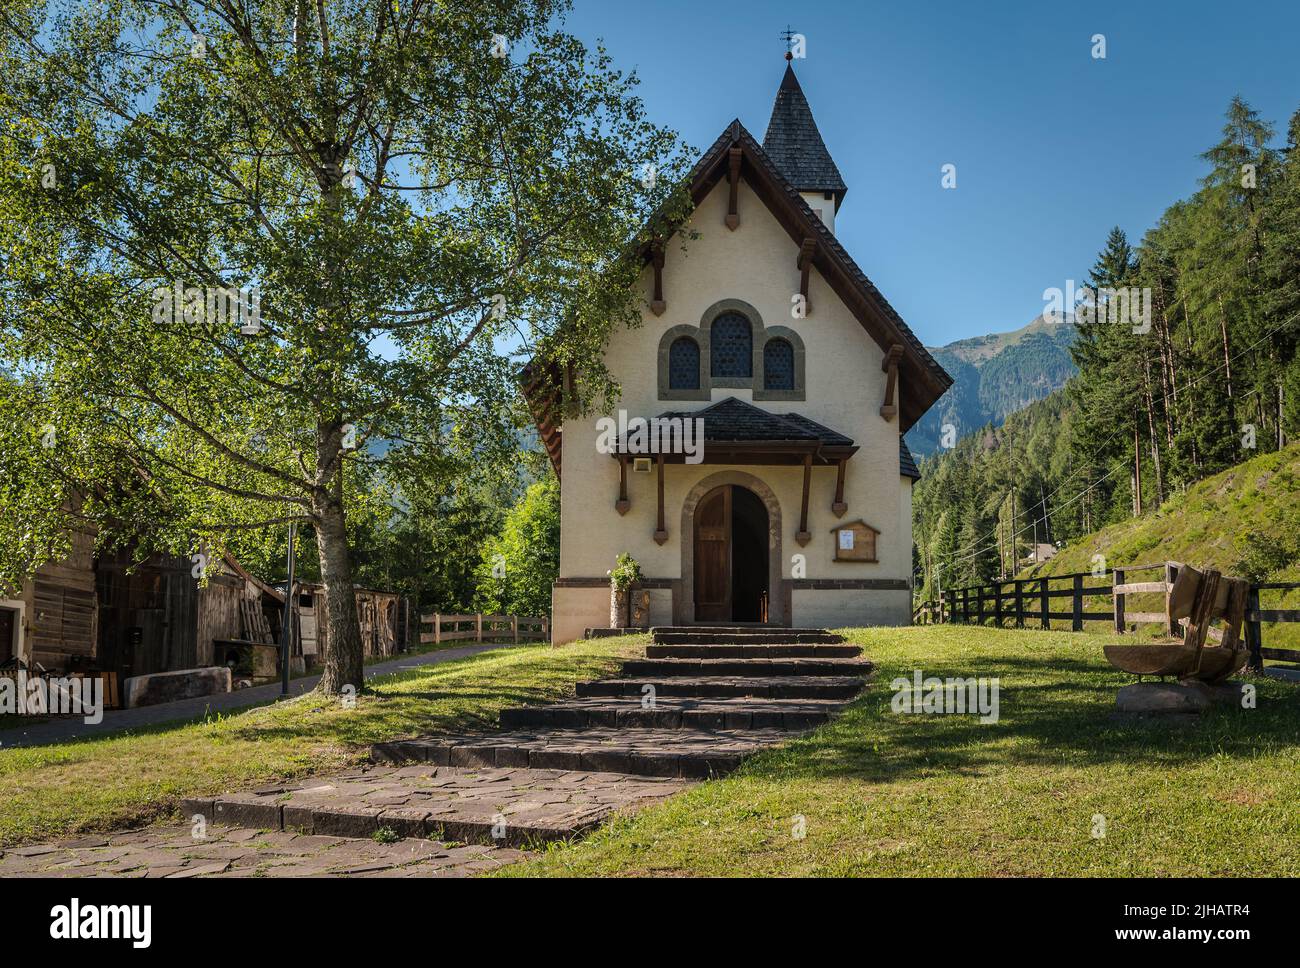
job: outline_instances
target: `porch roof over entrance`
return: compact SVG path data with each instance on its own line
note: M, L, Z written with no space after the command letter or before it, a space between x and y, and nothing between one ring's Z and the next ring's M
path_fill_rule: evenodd
M836 464L852 456L858 449L852 439L797 413L774 414L733 396L709 407L693 411L672 411L661 414L659 420L683 420L700 419L703 423L703 462L734 464L804 464L809 456L816 465ZM626 438L619 442L618 457L645 456L645 451L632 451ZM675 452L664 452L664 462L682 462L686 456L675 446Z

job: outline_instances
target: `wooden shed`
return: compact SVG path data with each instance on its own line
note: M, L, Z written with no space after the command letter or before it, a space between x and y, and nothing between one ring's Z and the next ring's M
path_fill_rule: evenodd
M94 565L94 540L92 535L79 532L73 535L71 554L65 559L43 565L19 588L0 589L0 666L17 658L28 666L59 670L91 661L96 651L97 634L96 587Z
M396 592L357 588L356 593L358 615L365 658L390 656L407 650L410 639L411 614L408 600ZM300 586L298 620L302 654L309 658L321 655L329 632L325 619L326 593L323 585L307 583Z
M155 555L137 564L127 552L101 557L96 564L100 632L96 666L133 676L214 665L214 641L245 640L274 644L283 608L283 593L246 572L230 555L221 560L202 586L194 576L192 560L183 557Z

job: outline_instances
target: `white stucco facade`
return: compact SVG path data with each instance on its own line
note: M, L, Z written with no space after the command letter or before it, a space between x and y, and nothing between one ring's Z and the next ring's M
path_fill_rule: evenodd
M797 464L668 463L664 467L664 519L667 539L657 543L657 473L627 473L627 513L616 510L620 489L619 461L597 449L597 415L566 421L562 431L561 537L560 575L553 594L553 636L558 643L580 637L585 628L609 626L609 592L605 577L621 551L638 559L651 597L650 624L690 624L693 506L712 483L732 483L765 494L770 516L769 552L778 586L771 588L771 622L799 627L906 623L910 617L911 533L911 479L900 472L900 418L880 416L886 392L885 352L814 267L808 282L809 316L792 316L792 298L800 290L799 246L746 181L738 183L738 228L727 228L728 186L724 179L698 202L688 227L699 235L682 249L678 238L667 248L662 274L665 311L659 316L649 310L654 272L649 266L641 278L646 302L641 327L614 332L604 362L623 390L616 407L646 419L670 411L697 411L732 396L774 414L796 413L851 439L859 450L845 463L843 514L834 513L837 467L829 465L812 468L807 510L807 544L797 544L805 469ZM710 309L726 299L751 308L755 332L778 325L794 331L804 350L803 399L755 401L753 389L713 387L709 400L668 399L661 396L661 340L673 326L699 326ZM860 520L878 532L875 562L835 561L836 525ZM834 201L824 199L825 223L834 225Z

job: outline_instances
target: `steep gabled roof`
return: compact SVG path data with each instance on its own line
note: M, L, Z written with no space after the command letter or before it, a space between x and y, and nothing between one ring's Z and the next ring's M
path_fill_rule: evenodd
M719 182L727 178L729 150L734 147L741 149L740 175L769 209L797 247L809 238L815 242L812 264L885 353L893 344L904 347L900 362L900 432L907 432L952 384L952 378L925 348L895 310L853 260L824 222L811 208L740 121L735 119L698 161L690 174L690 191L697 206ZM648 246L643 257L651 258Z
M786 71L779 89L762 146L772 161L794 188L801 192L833 192L837 211L848 189L828 151L813 118L812 112L791 65L787 63Z
M812 264L884 353L896 344L904 349L899 360L898 412L900 433L906 433L952 384L952 378L933 357L852 258L759 143L736 118L705 152L689 174L689 189L695 207L729 174L729 149L740 148L741 162L739 173L798 247L811 238L814 243ZM556 367L528 365L524 372L525 395L558 477L561 469L560 413L561 383L566 377ZM652 246L646 245L640 254L646 263L652 258Z

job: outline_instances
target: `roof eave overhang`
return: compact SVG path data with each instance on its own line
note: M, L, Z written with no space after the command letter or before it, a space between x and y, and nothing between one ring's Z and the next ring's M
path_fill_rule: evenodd
M909 430L952 384L952 377L932 358L874 286L862 284L856 276L863 275L834 236L791 184L777 171L753 136L736 119L703 155L690 174L690 193L696 207L728 173L728 149L738 146L742 151L740 175L761 199L797 246L810 236L818 240L812 263L883 351L896 344L904 347L900 385L900 433ZM648 244L641 253L648 262L652 250Z
M712 464L731 464L796 465L803 463L811 455L814 465L832 465L852 457L860 449L855 445L832 445L813 440L766 440L762 441L705 441L699 463ZM614 451L610 455L616 459L644 457L657 461L659 454ZM664 453L663 460L665 464L688 463L685 453Z

